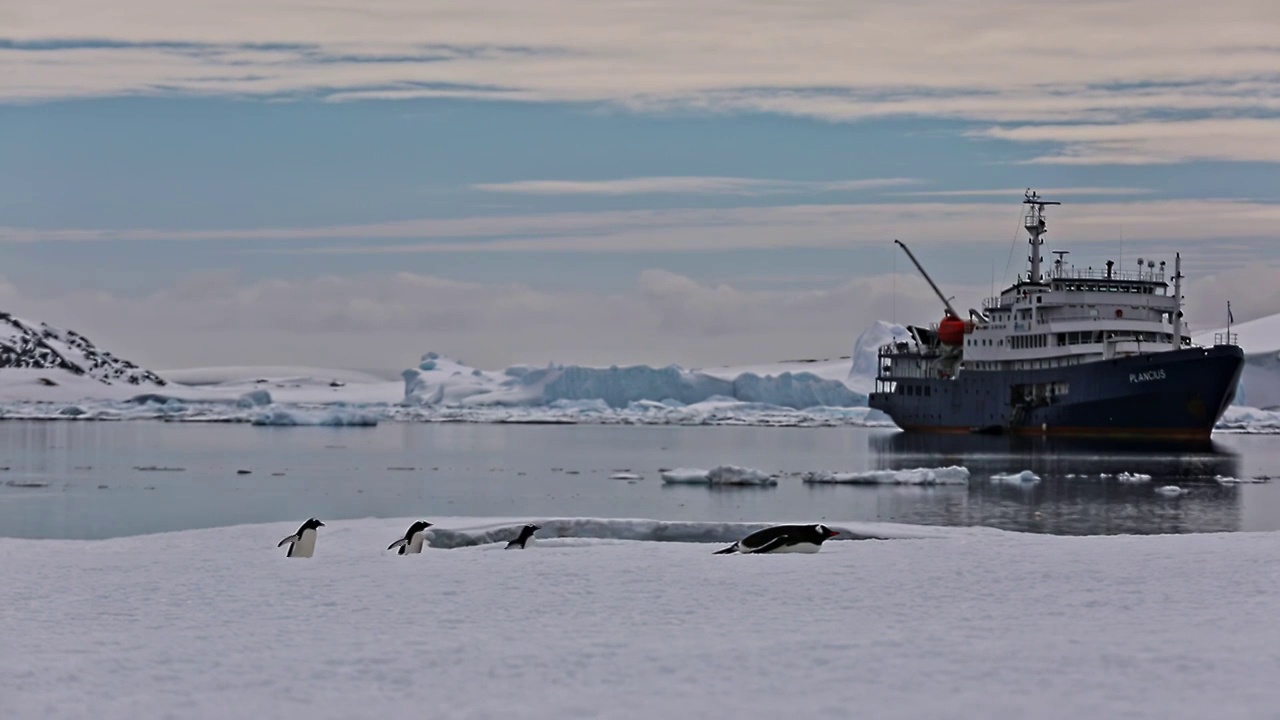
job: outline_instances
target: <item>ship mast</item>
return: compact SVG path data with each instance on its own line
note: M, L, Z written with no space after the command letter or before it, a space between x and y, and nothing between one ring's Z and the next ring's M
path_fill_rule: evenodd
M1043 243L1042 235L1047 231L1043 210L1046 205L1061 205L1056 201L1045 201L1035 192L1028 189L1024 194L1024 204L1030 206L1024 218L1024 227L1030 235L1031 254L1028 258L1031 264L1029 281L1037 284L1041 282L1041 274L1040 270L1041 260L1040 247Z
M1175 308L1172 320L1173 327L1174 349L1177 350L1182 349L1182 300L1181 281L1183 278L1181 271L1181 264L1180 253L1175 253L1175 259L1174 288Z

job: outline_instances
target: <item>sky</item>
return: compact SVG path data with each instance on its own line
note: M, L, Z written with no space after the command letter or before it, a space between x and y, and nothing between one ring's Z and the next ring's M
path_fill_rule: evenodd
M1027 187L1064 204L1050 210L1046 249L1063 249L1077 268L1183 256L1188 321L1195 332L1223 325L1229 300L1237 323L1280 310L1280 5L1271 0L883 1L650 0L609 4L591 0L186 0L46 0L0 5L0 309L79 331L122 356L156 369L215 365L300 364L397 372L430 350L485 368L552 362L680 364L689 367L848 355L858 334L875 321L937 322L942 306L891 240L904 240L958 306L972 307L1027 268L1021 197Z

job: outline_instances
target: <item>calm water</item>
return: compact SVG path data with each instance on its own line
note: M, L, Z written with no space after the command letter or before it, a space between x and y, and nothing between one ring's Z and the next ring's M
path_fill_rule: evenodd
M0 485L0 537L97 538L255 522L383 517L466 515L528 517L587 516L698 520L859 520L948 525L984 525L1008 529L1069 534L1280 530L1280 436L1223 435L1206 444L1147 444L1028 440L973 436L910 436L896 431L853 428L650 427L435 424L386 424L376 428L290 428L138 422L106 423L0 422ZM785 477L776 488L716 488L662 485L658 469L685 466L706 468L732 463L772 471L889 469L965 465L973 472L969 486L809 486ZM986 481L991 474L1031 469L1045 479L1029 488ZM1212 476L1277 476L1272 483L1222 486ZM1129 471L1154 475L1152 483L1124 484L1095 476ZM1154 493L1155 486L1180 483L1191 493L1172 500ZM623 469L644 477L635 484L609 478Z

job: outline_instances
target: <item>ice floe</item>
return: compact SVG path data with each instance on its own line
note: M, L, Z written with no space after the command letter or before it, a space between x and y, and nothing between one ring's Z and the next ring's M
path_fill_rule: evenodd
M1039 482L1041 478L1030 470L1024 470L1020 472L1005 474L995 474L989 477L992 481L1010 484L1033 483Z
M813 471L802 474L802 482L813 484L890 484L913 485L936 485L965 484L969 481L970 473L968 469L962 466L950 466L938 468L922 468L895 470L877 470L857 472L841 472Z

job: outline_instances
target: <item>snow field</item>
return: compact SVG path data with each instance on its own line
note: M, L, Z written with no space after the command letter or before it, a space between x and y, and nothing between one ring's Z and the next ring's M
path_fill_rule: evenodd
M921 528L923 538L880 541L829 541L817 555L712 556L715 544L551 537L521 552L484 545L401 557L382 550L415 519L336 521L321 529L314 559L286 559L275 546L297 523L244 526L97 541L0 541L7 581L0 590L6 652L0 655L0 704L11 718L263 717L352 718L362 717L563 718L850 716L885 718L1247 718L1268 716L1280 700L1280 628L1273 619L1280 588L1275 533L1134 537L1054 537L972 529ZM460 520L440 520L458 532L485 532ZM634 521L597 521L622 531Z

